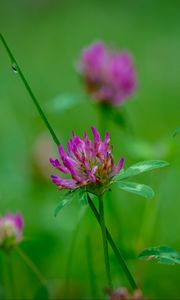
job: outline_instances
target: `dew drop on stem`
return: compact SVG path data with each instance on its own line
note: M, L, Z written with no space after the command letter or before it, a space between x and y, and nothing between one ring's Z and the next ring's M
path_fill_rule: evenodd
M17 74L18 72L18 68L15 62L12 62L12 68L13 72Z

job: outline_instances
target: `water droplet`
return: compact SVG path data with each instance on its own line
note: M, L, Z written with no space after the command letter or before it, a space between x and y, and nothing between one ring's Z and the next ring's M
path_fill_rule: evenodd
M18 72L18 68L15 62L12 63L12 68L13 72L17 74Z

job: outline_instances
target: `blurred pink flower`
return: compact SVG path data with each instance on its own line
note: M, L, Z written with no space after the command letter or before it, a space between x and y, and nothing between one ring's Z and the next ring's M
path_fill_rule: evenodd
M93 98L94 100L110 104L114 106L118 106L135 92L137 84L136 74L132 59L129 53L125 52L117 52L109 51L103 43L99 42L91 45L83 50L78 65L78 71L82 77L85 83L87 91Z
M116 167L113 159L109 133L107 131L104 141L102 141L98 132L95 128L92 128L94 139L94 143L91 142L85 132L84 135L84 140L73 134L72 139L68 142L67 147L68 149L66 153L61 144L59 147L59 152L61 163L59 160L50 158L51 164L62 173L66 174L71 176L71 179L68 179L53 175L51 176L53 183L57 185L61 189L66 189L75 190L76 188L86 186L87 191L92 192L96 194L101 194L108 188L110 180L120 171L122 167L125 159L121 157Z
M10 250L22 240L22 235L24 224L24 222L21 214L17 213L18 214L6 214L5 216L1 216L0 219L0 248L5 249L3 250L8 251Z

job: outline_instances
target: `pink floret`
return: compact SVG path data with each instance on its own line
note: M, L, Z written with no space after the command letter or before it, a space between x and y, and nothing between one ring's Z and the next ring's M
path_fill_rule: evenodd
M4 250L8 250L12 248L19 243L22 239L23 235L24 221L22 215L18 213L14 214L11 214L9 213L4 216L0 217L0 247L6 249Z
M114 175L115 176L122 169L124 162L124 158L120 158L118 165L116 166L113 159L109 133L106 133L104 141L102 141L100 136L97 130L93 126L92 131L94 139L93 144L88 137L86 133L84 133L84 140L73 134L72 138L70 140L67 144L67 153L64 149L60 144L59 149L60 160L50 158L50 162L58 171L71 177L72 178L63 178L59 176L51 175L52 182L57 185L59 189L68 189L73 190L79 187L85 186L90 187L108 185Z
M78 66L78 70L85 83L87 91L92 97L96 101L110 104L113 106L119 105L130 97L135 91L137 87L136 71L133 62L131 55L127 52L113 52L106 48L104 44L100 42L91 45L82 52L80 60Z

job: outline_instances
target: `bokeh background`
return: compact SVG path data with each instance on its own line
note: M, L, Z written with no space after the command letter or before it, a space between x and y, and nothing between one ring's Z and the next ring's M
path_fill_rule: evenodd
M138 90L133 99L125 104L127 119L133 129L133 134L120 128L108 119L106 125L111 134L116 161L123 154L126 159L126 166L144 159L164 159L170 162L170 167L141 176L135 180L151 185L156 193L154 199L147 201L137 196L123 192L114 187L109 198L105 203L107 224L145 295L151 299L180 299L179 266L167 266L151 262L138 261L137 256L144 248L164 244L179 250L180 246L179 234L180 230L180 192L179 188L180 170L180 136L172 137L173 132L180 124L180 1L135 0L120 1L94 0L59 1L37 0L0 0L0 28L40 103L46 112L60 139L64 146L73 129L80 136L85 129L89 134L91 125L99 126L99 113L96 105L84 97L78 105L62 111L61 95L78 95L82 93L83 87L75 70L75 65L81 49L92 42L99 39L118 49L129 49L133 56L138 76ZM90 294L90 290L86 243L87 235L91 238L93 264L100 297L102 291L106 286L106 281L100 232L95 220L88 207L82 217L82 208L77 200L67 207L55 219L54 209L62 194L58 192L49 179L52 170L48 162L48 157L57 155L56 149L48 133L18 75L13 72L9 58L1 43L0 48L0 175L0 213L21 211L25 220L25 239L21 246L36 264L47 278L49 289L52 299L61 299L62 295L69 249L74 230L79 222L79 231L72 259L68 291L69 299L86 299ZM32 299L40 283L15 252L13 254L12 274L15 280L17 299ZM110 250L113 277L115 286L130 286ZM3 268L7 271L3 253L0 253L0 291L2 299L5 286L3 282Z

